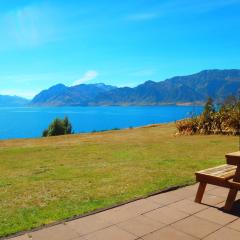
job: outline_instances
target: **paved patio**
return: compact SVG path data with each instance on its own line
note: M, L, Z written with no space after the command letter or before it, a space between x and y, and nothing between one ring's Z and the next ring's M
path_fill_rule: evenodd
M240 240L240 203L237 201L231 213L224 213L222 210L228 191L222 188L213 186L208 186L203 200L203 204L198 204L194 202L194 198L198 184L161 194L137 201L109 210L89 216L26 234L15 238L10 238L13 240L109 240L130 240L139 239L146 240L192 240L197 239L216 240L224 240L228 239L235 240ZM237 198L240 199L240 194Z

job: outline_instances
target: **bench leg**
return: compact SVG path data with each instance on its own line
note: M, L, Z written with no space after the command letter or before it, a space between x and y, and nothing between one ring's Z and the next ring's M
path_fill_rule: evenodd
M206 186L207 184L203 182L200 182L199 185L195 200L195 202L200 203L201 203L203 197L204 191L205 193Z
M236 197L238 190L234 189L230 189L225 205L224 209L227 211L230 211L236 198Z

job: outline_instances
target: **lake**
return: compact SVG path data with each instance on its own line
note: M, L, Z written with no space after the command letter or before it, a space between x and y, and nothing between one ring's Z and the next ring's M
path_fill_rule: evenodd
M89 132L94 131L109 130L115 128L125 128L141 126L157 123L166 123L171 122L191 116L193 114L200 114L203 108L199 106L148 106L144 107L139 107L24 107L18 108L10 107L0 108L0 139L25 138L41 137L42 131L46 128L54 118L68 116L73 126L73 129L75 133Z

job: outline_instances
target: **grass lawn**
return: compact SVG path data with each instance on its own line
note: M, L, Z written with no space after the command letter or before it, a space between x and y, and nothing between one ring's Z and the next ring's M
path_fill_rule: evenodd
M236 151L238 141L236 137L228 136L174 136L176 130L174 124L165 124L157 126L116 131L39 139L33 139L0 141L0 237L20 231L29 229L80 214L145 195L157 190L176 185L180 185L193 183L195 179L194 171L224 163L224 153Z

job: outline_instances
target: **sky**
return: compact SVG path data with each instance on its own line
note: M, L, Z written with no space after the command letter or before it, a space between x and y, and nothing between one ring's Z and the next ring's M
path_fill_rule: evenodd
M85 83L102 83L118 86L135 86L148 80L161 81L174 76L193 74L205 69L231 69L240 68L240 0L100 0L45 0L0 0L0 94L21 96L29 99L42 90L59 83L69 86Z

